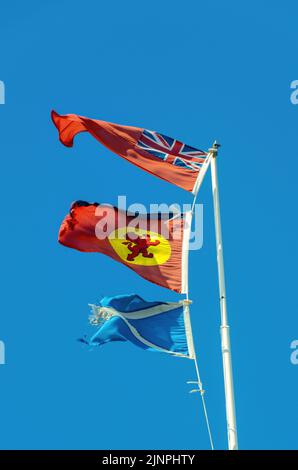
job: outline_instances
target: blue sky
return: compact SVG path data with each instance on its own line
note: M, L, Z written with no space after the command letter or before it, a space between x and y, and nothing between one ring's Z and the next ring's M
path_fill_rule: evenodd
M57 244L59 224L75 198L116 204L118 195L127 195L128 203L191 202L191 194L141 171L108 151L86 134L78 137L72 150L61 146L49 117L52 107L60 113L76 113L108 121L154 129L201 148L208 148L216 138L222 145L218 159L229 315L231 327L239 445L243 449L276 449L297 448L297 368L290 361L290 342L298 338L297 305L297 131L298 107L290 103L290 83L297 78L297 2L257 1L246 3L234 1L150 1L150 6L138 1L112 2L47 1L7 2L1 6L0 25L1 61L0 78L6 85L6 104L0 106L1 204L1 292L0 339L6 343L6 366L0 366L0 447L5 449L60 448L105 449L208 448L208 438L198 395L189 395L187 381L196 378L192 362L142 351L129 344L111 344L91 353L75 341L86 330L89 303L95 302L103 295L135 292L149 300L176 300L178 295L140 279L133 272L103 256L76 252ZM190 256L190 286L194 335L216 449L227 447L219 330L219 308L210 175L207 175L198 200L204 204L204 246Z

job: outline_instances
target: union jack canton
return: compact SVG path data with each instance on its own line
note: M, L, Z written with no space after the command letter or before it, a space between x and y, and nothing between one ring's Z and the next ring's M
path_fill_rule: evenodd
M144 130L136 145L139 148L147 152L151 155L160 159L166 162L190 171L199 172L203 165L207 157L207 153L201 150L192 147L177 140L154 131Z

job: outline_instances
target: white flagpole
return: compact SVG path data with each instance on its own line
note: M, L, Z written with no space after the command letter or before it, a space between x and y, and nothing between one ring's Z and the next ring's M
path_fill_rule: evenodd
M228 439L228 446L229 450L237 450L238 448L234 393L231 354L230 337L227 313L226 298L224 269L223 250L221 229L220 206L219 201L218 184L216 160L218 148L220 145L215 142L210 150L213 155L211 161L211 168L212 186L214 211L216 242L217 258L221 316L221 324L220 328L224 378L225 395L226 405L226 412Z

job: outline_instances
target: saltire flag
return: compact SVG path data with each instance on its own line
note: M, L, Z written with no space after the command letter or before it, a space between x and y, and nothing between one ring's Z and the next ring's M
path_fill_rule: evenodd
M194 359L194 353L193 341L189 316L189 307L187 301L173 302L148 302L144 300L139 296L135 294L129 295L120 295L113 297L104 297L99 303L99 305L90 305L92 313L89 318L89 323L97 328L95 332L91 335L89 339L85 335L80 341L91 346L100 346L106 343L114 341L128 341L143 349L168 353L177 356Z
M64 219L60 228L58 240L63 245L84 252L98 252L106 255L123 264L147 280L156 284L180 293L186 293L188 289L188 254L191 217L191 213L187 212L178 217L171 214L163 214L135 215L107 204L90 203L83 201L78 201L72 204L70 212Z
M198 190L208 167L211 156L204 151L195 148L157 132L137 127L119 125L99 120L92 119L74 114L60 115L52 110L52 119L59 132L60 141L67 147L72 147L74 137L81 132L88 132L102 144L112 151L135 165L156 176L195 194Z

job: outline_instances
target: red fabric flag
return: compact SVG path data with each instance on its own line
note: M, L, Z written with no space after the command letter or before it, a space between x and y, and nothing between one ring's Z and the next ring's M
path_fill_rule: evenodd
M135 165L156 176L180 187L190 192L197 193L207 168L210 158L207 158L207 153L187 145L177 140L156 132L136 127L124 126L99 120L96 120L74 114L70 114L62 116L52 110L52 119L59 132L60 141L67 147L72 147L74 136L81 132L88 132L101 143L112 151Z
M71 206L71 210L62 223L59 233L59 242L68 247L85 252L97 252L102 253L125 265L147 280L154 283L180 293L187 293L187 276L188 246L190 226L190 212L183 214L181 218L173 218L168 214L148 215L136 216L108 205L78 201Z

